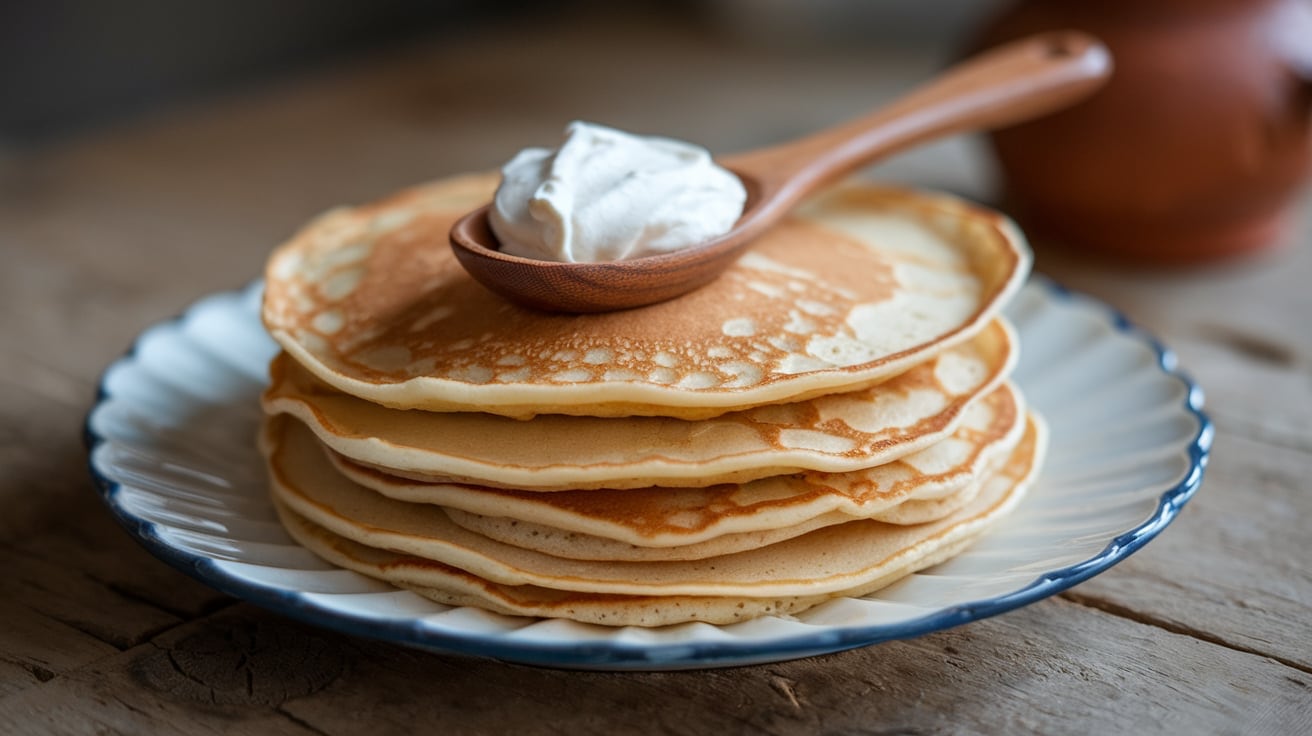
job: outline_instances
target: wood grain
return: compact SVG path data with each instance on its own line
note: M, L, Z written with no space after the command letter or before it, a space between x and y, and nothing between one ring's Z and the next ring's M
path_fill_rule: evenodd
M6 622L0 630L0 697L4 697L50 680L77 667L111 655L117 651L114 647L63 623L35 612L18 601L0 601L0 620Z
M243 605L183 627L133 649L50 680L46 685L0 700L4 712L44 732L81 733L177 728L189 734L229 730L332 734L413 734L417 724L441 724L442 733L600 734L605 733L912 733L1085 732L1112 729L1116 732L1298 733L1312 725L1306 705L1312 678L1271 661L1055 599L1012 614L914 640L774 665L702 672L632 674L573 672L525 667L481 659L436 656L385 644L349 639L295 624ZM91 700L102 706L74 724L51 715Z
M1095 578L1073 590L1070 596L1128 617L1271 657L1312 674L1312 647L1295 644L1312 640L1312 548L1300 541L1307 537L1307 452L1272 446L1224 433L1219 436L1202 493L1151 546L1115 568L1114 573Z
M1302 674L1290 680L1287 669L1260 657L1234 652L1153 627L1135 624L1058 599L1006 616L907 642L895 642L835 655L765 666L696 673L613 674L541 670L481 661L437 658L370 646L353 665L350 675L314 696L285 705L300 720L331 733L402 733L409 724L453 717L470 733L493 733L513 722L517 734L630 732L661 733L849 733L853 734L1055 732L1236 732L1250 728L1272 731L1312 726L1312 715L1305 707L1312 679ZM357 692L352 684L364 678L380 683L392 696L380 704L370 692Z
M0 655L0 733L483 733L760 732L767 733L1109 732L1296 733L1312 731L1311 563L1307 538L1312 470L1312 228L1305 220L1283 252L1199 272L1143 272L1038 244L1040 269L1111 302L1169 342L1206 389L1217 424L1217 450L1205 484L1175 525L1125 563L1056 599L940 634L811 660L722 671L629 675L551 671L422 653L312 629L229 600L148 556L110 519L86 476L79 429L99 372L142 329L208 292L242 285L258 272L269 249L313 212L454 172L493 166L524 144L551 142L574 116L697 141L717 151L749 148L844 120L932 69L931 55L838 51L812 54L734 47L684 28L596 21L555 28L511 28L268 85L37 151L11 153L0 164ZM985 196L989 166L956 140L899 158L877 170L883 176ZM525 58L554 73L554 94L520 72Z

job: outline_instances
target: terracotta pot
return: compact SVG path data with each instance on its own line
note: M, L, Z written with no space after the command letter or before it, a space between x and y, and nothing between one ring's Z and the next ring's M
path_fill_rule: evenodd
M1062 113L994 133L992 141L1004 173L1010 204L1031 229L1072 244L1130 256L1142 261L1178 263L1211 259L1263 247L1277 239L1289 206L1312 161L1312 4L1304 0L1107 0L1094 4L1061 0L1027 0L1000 17L984 32L978 46L988 46L1041 30L1073 27L1098 35L1112 51L1117 67L1109 84L1091 99Z

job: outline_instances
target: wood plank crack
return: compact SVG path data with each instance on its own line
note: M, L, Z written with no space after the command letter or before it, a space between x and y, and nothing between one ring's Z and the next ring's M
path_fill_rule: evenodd
M802 710L803 706L797 694L797 689L798 683L794 680L783 676L777 673L771 673L770 682L771 687L789 702L792 707L797 710Z
M15 665L19 667L28 673L39 683L43 683L48 682L56 677L57 673L34 663L6 657L2 657L0 662L6 662Z
M274 708L274 711L288 720L295 725L311 733L321 736L330 736L330 734L320 729L311 723L302 719L290 712L284 706L280 705Z
M223 610L239 603L239 599L223 597L218 598L201 606L196 612L172 605L165 601L149 597L130 587L114 582L102 580L95 576L89 576L94 580L104 585L107 589L128 600L152 607L177 617L183 620L179 624L189 619L204 617ZM152 638L174 626L166 626L142 639Z
M1072 591L1066 591L1058 596L1070 602L1142 624L1162 629L1171 633L1186 636L1242 653L1263 657L1312 676L1312 668L1295 661L1264 651L1234 643L1214 634L1141 612L1105 599L1095 597ZM1297 679L1290 678L1291 682L1303 686L1307 686Z
M152 590L152 574L124 570L131 558L126 556L100 557L97 546L90 544L40 546L40 542L50 537L33 537L30 544L0 543L0 563L10 575L0 584L0 594L20 597L35 612L121 651L135 647L184 623L234 604L234 600L206 590L197 595L190 587Z
M1250 329L1244 329L1216 323L1204 323L1198 327L1198 332L1203 339L1246 359L1283 369L1294 369L1300 364L1298 349L1286 344L1275 338L1256 334Z

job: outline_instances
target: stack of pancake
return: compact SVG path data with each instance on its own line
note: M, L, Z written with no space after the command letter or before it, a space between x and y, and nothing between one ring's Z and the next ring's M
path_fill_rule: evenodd
M1017 503L1042 462L1044 431L1008 378L1019 346L999 311L1027 273L1029 253L1006 219L952 199L858 184L840 186L806 203L712 285L672 301L644 308L594 315L546 314L507 303L467 277L449 251L446 232L457 217L491 198L496 178L477 174L418 187L373 205L327 212L274 253L267 270L264 323L284 350L272 364L262 438L276 508L289 532L306 547L334 563L448 604L610 625L656 626L691 621L721 623L796 612L839 596L860 596L955 554Z

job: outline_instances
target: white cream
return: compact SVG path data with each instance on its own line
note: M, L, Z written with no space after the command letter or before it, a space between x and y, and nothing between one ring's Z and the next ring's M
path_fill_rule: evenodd
M526 148L505 165L489 221L505 253L534 259L569 262L594 262L629 259L670 252L700 244L729 231L741 214L747 193L737 176L714 163L707 149L673 139L638 136L581 121L568 125L565 140L560 149Z

